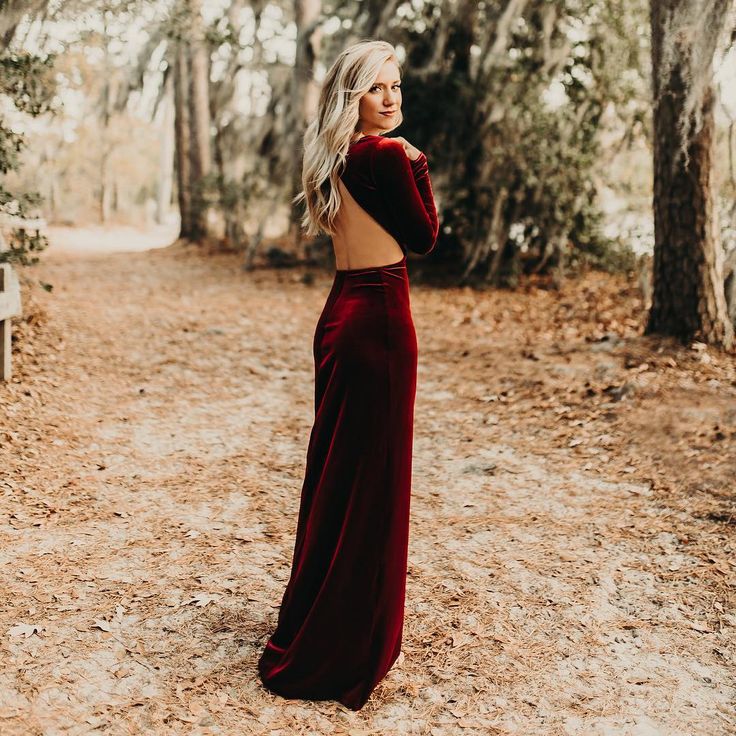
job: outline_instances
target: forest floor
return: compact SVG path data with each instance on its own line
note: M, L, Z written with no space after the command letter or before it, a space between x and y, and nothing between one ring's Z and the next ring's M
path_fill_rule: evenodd
M686 346L641 336L645 312L635 282L592 272L555 291L530 283L515 291L428 288L417 278L421 262L410 262L412 305L419 345L409 563L403 651L394 667L357 714L334 702L286 701L262 688L255 663L274 623L290 564L313 399L312 335L333 275L305 268L243 272L240 257L176 243L170 247L128 254L52 248L25 273L25 317L15 323L14 380L0 387L0 556L3 572L0 614L0 733L9 734L500 734L718 735L736 733L736 538L736 358L697 344Z

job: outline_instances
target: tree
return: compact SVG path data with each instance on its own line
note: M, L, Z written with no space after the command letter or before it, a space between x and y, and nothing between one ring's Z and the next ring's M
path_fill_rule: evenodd
M316 64L319 57L319 45L321 37L321 0L295 0L295 16L297 32L294 74L292 82L291 111L294 117L293 124L290 128L292 132L292 139L286 143L291 149L303 153L301 143L306 126L316 116L319 97L319 86L314 77ZM290 224L297 252L301 251L301 229L300 225L301 215L296 208L292 206ZM301 156L296 156L292 165L292 199L301 187Z
M191 23L188 44L190 118L191 138L190 156L191 160L190 175L191 173L190 187L192 191L192 216L190 236L196 241L207 235L207 204L205 191L212 166L210 107L209 99L210 55L205 35L205 26L202 16L202 0L188 0Z
M175 41L175 55L173 65L175 112L175 149L178 199L180 214L180 229L179 238L190 238L194 232L192 215L191 182L191 157L190 153L191 139L190 107L189 102L189 75L187 50L184 39Z
M728 0L650 0L653 103L654 212L655 234L652 305L645 332L672 335L683 341L695 339L730 349L734 341L733 325L728 318L724 289L722 254L713 189L714 114L713 110L715 94L712 83L713 58L732 3Z
M173 74L175 121L175 153L179 205L181 220L180 237L197 241L208 235L208 209L207 190L213 165L210 100L210 51L203 17L201 0L177 0L171 18L164 29L167 39L165 59ZM143 69L157 44L150 43L142 55L138 66ZM151 37L163 41L163 37L155 34Z

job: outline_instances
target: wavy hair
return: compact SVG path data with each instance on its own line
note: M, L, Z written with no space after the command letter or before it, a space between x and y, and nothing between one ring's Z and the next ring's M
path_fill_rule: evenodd
M341 199L337 183L344 168L348 149L354 134L358 132L360 99L373 86L383 64L390 59L400 66L395 49L390 43L377 40L363 40L348 47L341 52L327 73L320 92L317 116L307 127L304 136L304 151L301 180L302 190L293 200L294 204L306 200L306 208L301 223L307 236L316 236L322 231L332 235L334 231L332 224L340 206ZM399 111L399 119L393 130L403 122L403 114Z

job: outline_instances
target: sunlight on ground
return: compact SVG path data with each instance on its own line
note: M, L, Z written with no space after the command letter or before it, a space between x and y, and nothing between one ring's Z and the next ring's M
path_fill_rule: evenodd
M175 240L178 234L178 222L170 222L163 225L155 225L138 228L138 227L120 225L73 227L49 227L46 233L49 240L49 247L44 255L67 254L83 254L143 251L167 246Z

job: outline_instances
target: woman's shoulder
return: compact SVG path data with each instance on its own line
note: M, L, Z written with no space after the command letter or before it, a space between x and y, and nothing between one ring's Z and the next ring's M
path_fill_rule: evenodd
M372 186L376 186L380 182L391 180L408 182L414 179L426 169L426 157L423 153L412 161L407 154L403 144L400 140L380 135L365 135L350 145L346 162L346 174L354 180L370 181Z
M380 175L382 171L391 176L407 176L411 174L415 176L427 167L427 157L422 151L414 160L410 159L402 142L396 139L377 136L378 140L373 142L371 154L374 168Z
M351 144L348 151L347 160L347 166L355 171L368 170L380 177L382 173L397 169L399 167L408 165L409 160L402 143L398 140L380 135L370 135L364 136Z
M373 146L374 151L378 152L382 155L393 157L399 157L400 155L408 158L403 145L398 139L381 136L375 136L369 144Z
M367 144L371 146L371 155L374 165L380 168L397 169L412 168L420 163L425 157L423 153L416 159L412 161L409 157L402 142L398 139L381 136L375 136L374 140Z
M404 152L403 144L397 138L390 138L383 135L371 134L367 134L351 143L349 147L349 152L365 149L398 152Z

